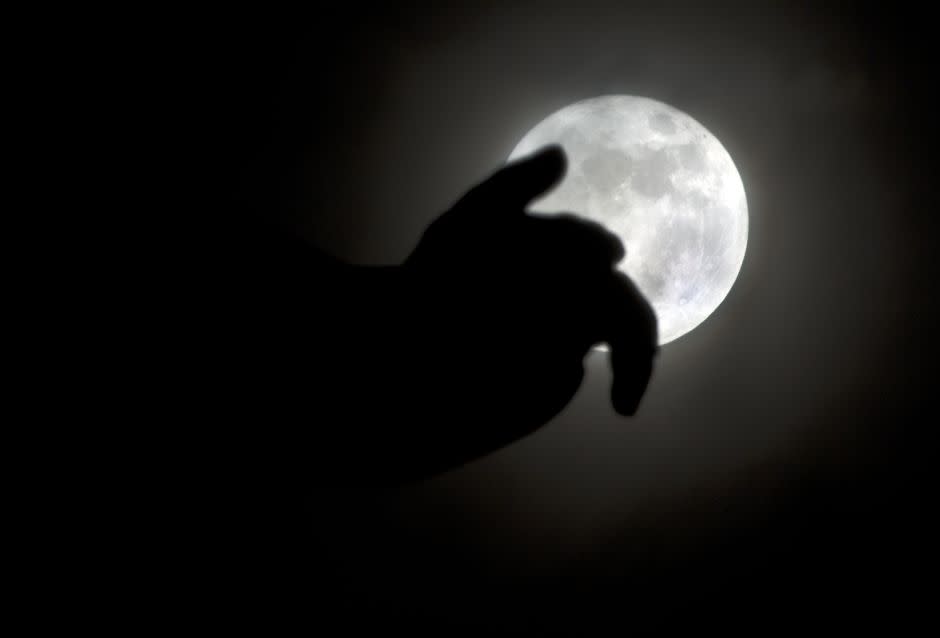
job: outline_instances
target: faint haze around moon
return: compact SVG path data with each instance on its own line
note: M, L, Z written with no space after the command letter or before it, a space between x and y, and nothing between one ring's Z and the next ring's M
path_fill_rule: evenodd
M632 278L653 305L658 319L660 344L668 343L692 330L713 313L728 294L743 264L748 232L748 210L743 184L729 153L712 134L690 116L666 104L644 97L613 95L589 99L565 107L540 122L517 145L508 159L514 160L548 144L561 144L568 157L568 172L559 187L534 203L532 211L538 213L572 212L601 223L621 238L628 254L618 267Z

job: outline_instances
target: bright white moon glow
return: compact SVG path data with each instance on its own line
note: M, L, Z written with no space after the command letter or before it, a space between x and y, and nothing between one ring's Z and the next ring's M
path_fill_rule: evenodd
M600 223L620 237L626 248L626 257L618 267L630 276L651 303L657 315L660 345L675 340L700 324L718 307L730 290L740 270L745 253L748 231L747 205L742 181L728 152L712 134L690 116L670 106L647 98L628 96L603 96L575 103L552 114L532 129L512 151L510 161L529 154L548 144L560 144L568 156L568 172L559 187L535 202L531 211L542 214L571 211Z

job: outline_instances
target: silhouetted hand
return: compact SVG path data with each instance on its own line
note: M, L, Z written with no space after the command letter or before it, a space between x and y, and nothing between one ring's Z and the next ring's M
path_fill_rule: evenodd
M423 433L447 466L493 451L537 429L564 408L582 383L584 355L596 344L609 343L614 378L611 395L614 408L623 415L634 415L649 380L657 347L655 313L630 280L613 267L625 256L620 240L599 225L570 215L538 216L524 212L528 203L555 185L565 173L565 158L560 148L553 147L502 169L467 193L456 205L430 225L403 267L414 330L408 362L418 363L430 372L425 386L440 420Z
M229 313L238 320L228 379L248 415L248 405L268 427L262 438L272 446L270 454L300 472L346 482L385 483L427 477L490 453L540 428L565 407L582 382L584 357L595 344L608 343L613 371L612 404L619 413L633 415L646 388L658 346L654 312L628 278L614 268L625 252L618 239L598 225L569 215L537 216L525 212L526 205L561 180L566 161L559 147L550 149L503 168L475 187L428 227L413 252L401 266L366 267L346 264L319 253L300 241L252 240L252 266L246 276L252 288L239 287L240 308Z

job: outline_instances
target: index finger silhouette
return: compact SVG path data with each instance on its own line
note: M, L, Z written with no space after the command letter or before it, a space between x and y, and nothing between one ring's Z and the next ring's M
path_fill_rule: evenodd
M610 285L605 301L605 339L610 348L610 359L613 376L611 395L613 406L618 413L629 416L635 414L650 378L653 359L658 351L658 329L656 316L652 307L632 281L622 273L616 271L608 281Z
M477 206L488 206L521 211L533 200L546 192L558 183L565 173L567 161L562 148L557 145L551 145L525 158L512 162L469 191L461 203Z

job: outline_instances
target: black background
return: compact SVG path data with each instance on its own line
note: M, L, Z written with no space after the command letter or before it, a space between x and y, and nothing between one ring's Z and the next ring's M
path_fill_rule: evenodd
M348 626L500 629L530 627L575 632L628 629L640 622L696 621L702 609L724 621L760 616L754 629L821 612L836 621L866 622L872 613L905 622L928 611L933 573L931 437L935 292L933 159L936 147L931 29L928 15L910 3L799 3L461 2L323 6L289 14L251 12L218 14L198 36L201 71L191 90L206 171L219 176L213 230L221 236L232 223L277 220L327 252L357 263L399 263L428 223L471 185L499 166L530 127L560 107L583 98L616 93L650 96L688 112L720 139L741 172L748 198L751 233L742 273L724 304L699 328L665 348L638 417L618 419L606 403L609 374L603 356L590 354L586 382L570 407L541 432L482 461L422 485L392 490L310 486L314 517L297 561L310 576L297 584L312 625L338 621ZM311 429L330 422L311 399Z

